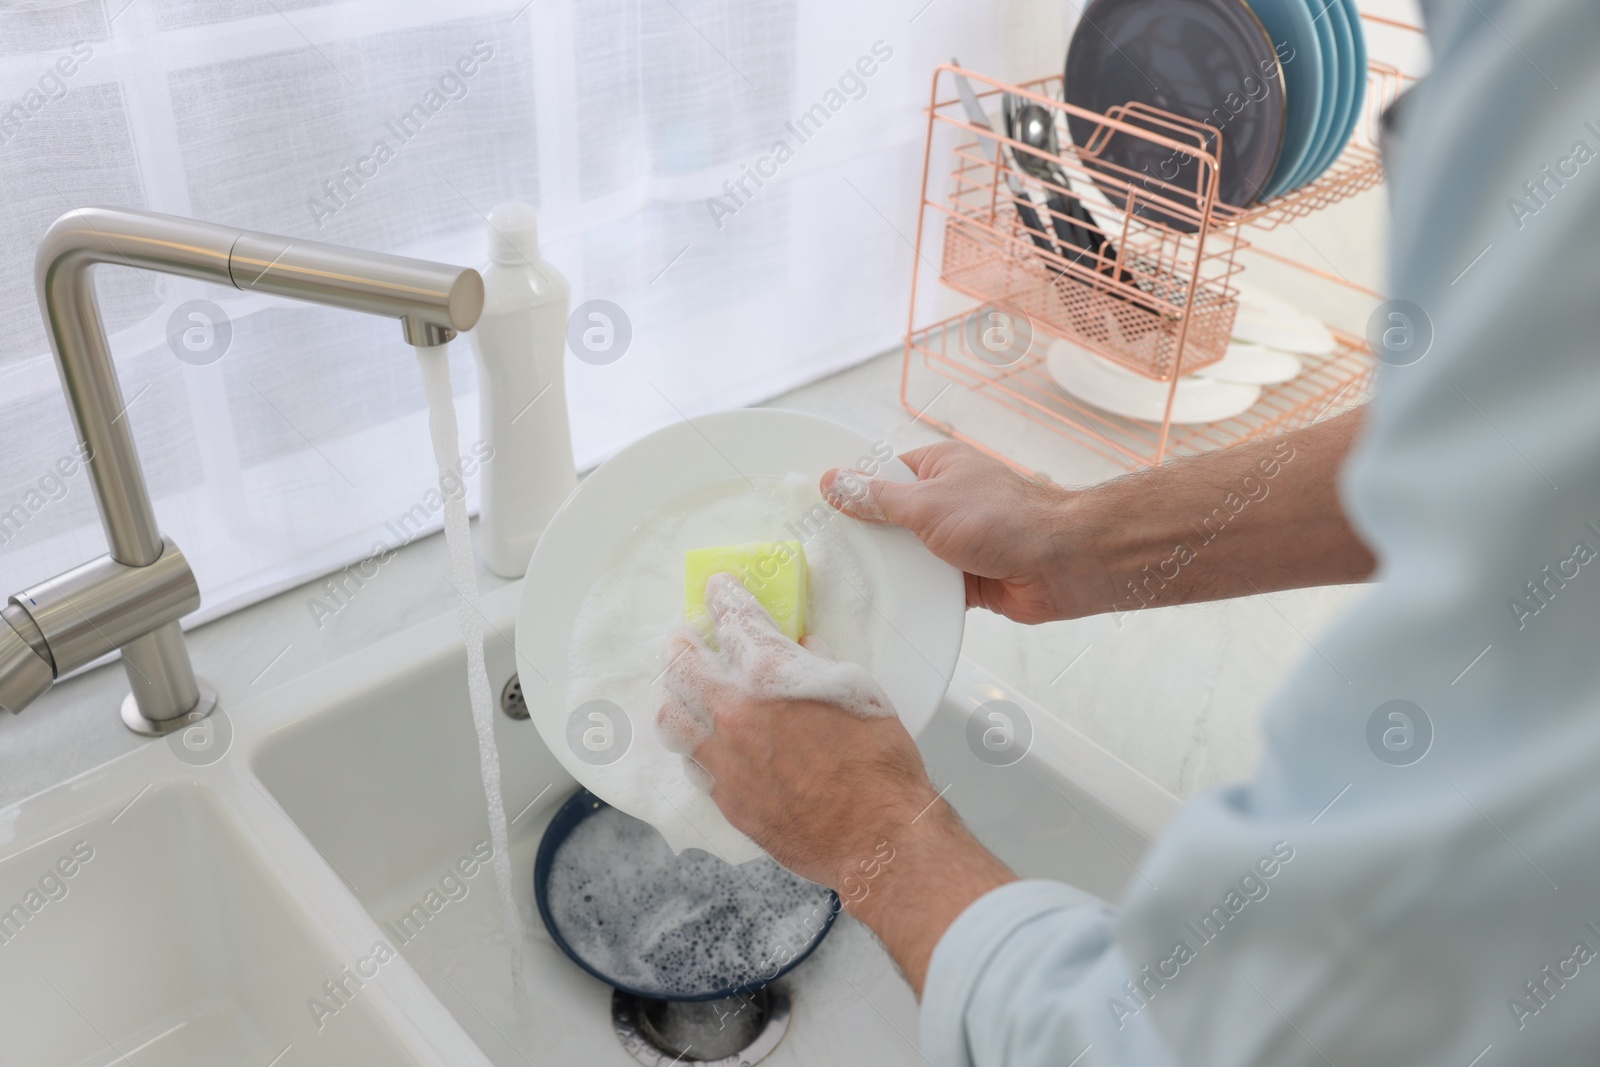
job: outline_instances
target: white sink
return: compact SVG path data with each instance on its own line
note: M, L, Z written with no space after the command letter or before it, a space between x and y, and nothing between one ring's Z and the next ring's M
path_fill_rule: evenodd
M611 991L571 963L550 942L532 907L531 870L539 837L553 812L575 787L527 722L496 716L517 893L522 909L529 990L515 995L493 872L484 862L488 835L456 618L451 611L319 672L247 702L222 701L234 734L225 754L179 758L180 742L158 742L0 813L0 908L21 902L79 841L94 853L19 926L0 952L0 1062L35 1065L404 1063L433 1065L634 1064L611 1030ZM1024 875L1055 877L1115 898L1149 839L1177 806L1175 798L965 663L922 743L937 782L981 838ZM766 1065L917 1064L915 1000L864 929L843 918L814 956L784 980L793 1003L790 1027ZM1028 757L1009 767L987 766L967 746L967 719L980 702L1009 699L1029 714L1036 736ZM511 641L519 584L486 596L489 675L497 693L516 668ZM336 998L323 983L342 980L346 991Z
M45 809L77 806L74 816L41 834L17 835L0 869L1 930L8 939L0 948L5 994L0 999L0 1062L23 1064L106 1065L123 1062L171 1065L266 1064L292 1047L295 1063L428 1063L410 1054L353 981L341 1003L330 1002L321 984L356 958L342 953L298 913L272 862L259 855L211 789L177 778L143 780L115 773L9 811L11 831L40 823ZM305 1006L313 996L330 1003L330 1013L319 1020Z

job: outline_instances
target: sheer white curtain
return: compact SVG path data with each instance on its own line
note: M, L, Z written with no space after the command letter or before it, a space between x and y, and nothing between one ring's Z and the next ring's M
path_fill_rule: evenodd
M567 359L576 455L587 466L655 427L708 410L758 401L884 350L903 330L930 67L950 57L1010 77L1052 70L1065 49L1064 11L1056 5L952 0L532 0L0 0L0 576L0 596L105 551L33 294L33 250L50 221L72 207L100 203L145 208L289 235L472 265L484 260L484 217L497 202L519 198L539 207L545 255L572 280L575 302L602 298L621 306L633 326L631 348L606 367ZM396 324L106 266L98 286L133 428L162 527L194 561L209 618L397 543L393 521L424 499L433 477L418 370ZM168 331L195 298L220 306L232 337L223 357L204 366L178 359ZM476 437L475 375L465 339L452 354L464 448Z

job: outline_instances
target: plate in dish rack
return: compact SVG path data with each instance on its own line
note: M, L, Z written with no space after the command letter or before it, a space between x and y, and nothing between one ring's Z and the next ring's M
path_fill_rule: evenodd
M815 484L825 470L878 465L877 477L910 482L915 476L885 446L831 420L795 412L749 408L705 416L664 428L627 447L588 476L557 513L532 554L522 593L515 636L519 676L532 721L548 747L577 781L608 803L655 826L675 851L699 847L737 864L763 854L758 847L728 823L708 796L688 780L682 757L668 751L656 733L654 686L665 657L650 670L638 670L639 644L619 645L617 678L600 683L591 655L572 659L575 630L594 614L579 617L598 582L627 599L628 642L658 642L682 612L682 550L757 541L800 540L807 552L842 543L851 566L849 581L833 585L860 626L865 638L858 648L832 647L835 656L860 662L875 676L913 736L930 722L956 668L964 626L965 594L962 572L937 559L907 530L856 522L824 504ZM787 510L727 521L725 503L781 485ZM640 559L640 539L649 536L651 550L660 545L661 567L619 570L623 559Z
M1047 371L1064 393L1110 413L1150 423L1160 423L1166 411L1171 385L1141 376L1072 343L1057 338L1046 351ZM1171 420L1174 424L1198 424L1222 421L1246 412L1261 396L1260 386L1186 375L1180 378L1172 395Z
M1248 385L1267 385L1287 382L1298 376L1303 370L1301 360L1295 355L1259 345L1233 342L1228 347L1224 358L1195 372L1196 376L1226 382Z
M1311 105L1296 83L1309 77L1321 82L1320 57L1313 55L1290 70L1281 60L1263 22L1244 0L1095 0L1084 11L1068 48L1062 92L1065 102L1092 114L1107 114L1130 105L1142 105L1223 131L1220 141L1208 134L1205 149L1221 153L1217 198L1223 203L1244 207L1260 198L1284 151L1302 152L1300 110ZM1069 132L1083 162L1111 202L1123 210L1134 192L1133 214L1182 232L1195 232L1199 225L1189 212L1165 211L1163 203L1177 203L1198 213L1202 208L1200 163L1162 141L1192 142L1191 132L1177 132L1166 120L1134 111L1115 116L1152 134L1142 137L1073 110L1067 117ZM1309 12L1300 10L1312 45L1317 44ZM1303 5L1303 0L1270 0L1273 5Z

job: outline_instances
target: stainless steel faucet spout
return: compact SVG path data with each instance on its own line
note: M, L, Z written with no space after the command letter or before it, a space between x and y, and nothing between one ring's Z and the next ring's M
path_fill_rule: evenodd
M229 285L229 254L239 232L226 227L123 209L89 208L68 212L50 226L35 256L36 291L71 413L81 440L88 444L88 466L112 558L130 566L148 566L161 555L161 539L129 427L92 280L91 267L107 262Z
M477 271L407 258L258 233L241 233L230 250L228 268L232 283L240 290L269 293L297 300L330 305L402 320L408 343L425 343L410 336L413 331L433 331L440 344L476 324L484 299L483 281Z
M188 722L203 710L202 684L196 681L176 618L199 604L182 591L194 581L181 554L159 531L131 433L96 298L91 268L99 264L117 264L400 319L407 343L436 345L475 325L483 304L483 282L475 270L261 233L145 211L92 206L67 212L49 228L34 259L37 293L74 424L87 449L89 473L110 548L104 560L50 580L42 588L65 588L67 615L89 606L117 613L114 647L120 647L134 692L123 719L139 732L162 733ZM74 648L62 649L24 601L14 597L0 627L0 704L16 712L41 692L41 663L58 676L94 643L78 639Z

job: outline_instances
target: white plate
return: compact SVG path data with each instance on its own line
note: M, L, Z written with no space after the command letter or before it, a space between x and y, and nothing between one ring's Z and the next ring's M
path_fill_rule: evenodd
M1240 304L1232 334L1234 340L1310 356L1324 356L1332 354L1337 348L1337 341L1324 324L1287 301L1259 289L1238 284Z
M1260 385L1278 384L1292 380L1301 372L1302 366L1300 359L1289 353L1258 345L1235 342L1230 344L1223 359L1194 373L1198 376L1225 382Z
M602 799L655 826L673 849L702 848L736 864L760 856L762 850L728 823L709 797L688 782L681 757L667 751L656 733L654 703L636 694L620 702L631 739L615 762L599 764L580 759L569 739L568 658L574 623L595 582L619 563L640 525L652 514L676 512L716 496L748 491L749 485L800 473L813 483L826 469L860 467L871 460L874 443L853 430L818 416L770 409L750 409L708 415L658 431L629 446L587 477L554 517L531 556L515 629L519 674L532 721L552 753L579 782ZM830 529L842 530L864 571L874 656L866 664L914 736L929 723L957 665L964 626L965 590L961 572L937 559L908 531L856 522L821 505ZM677 588L640 588L635 611L665 625L681 613L681 571ZM876 476L898 481L915 481L910 468L892 458ZM794 515L794 529L772 529L764 540L796 539L795 529L806 530L806 513ZM841 658L862 659L850 649L833 649ZM738 540L761 539L740 531Z
M1169 385L1139 375L1062 339L1055 339L1046 352L1046 364L1050 374L1066 393L1113 414L1149 422L1161 422L1166 409ZM1172 408L1172 422L1182 424L1209 423L1233 417L1249 409L1260 397L1260 387L1189 376L1179 378Z

